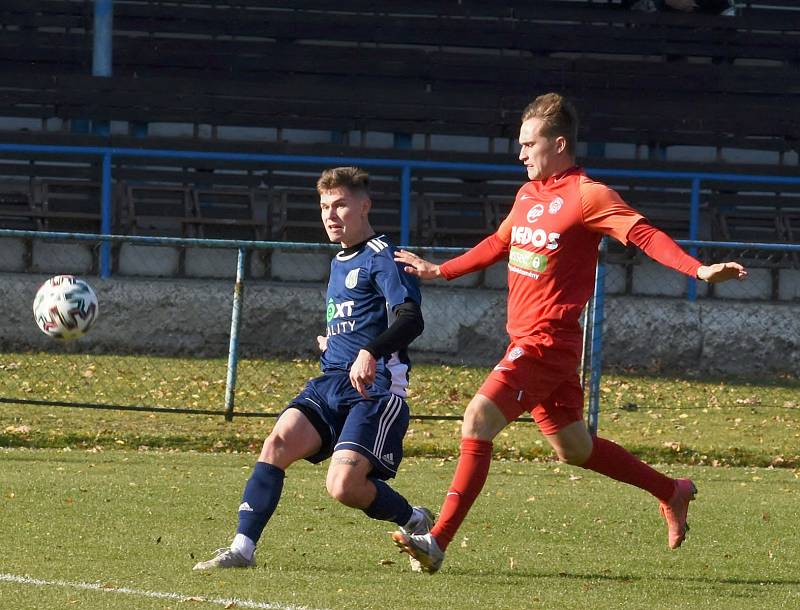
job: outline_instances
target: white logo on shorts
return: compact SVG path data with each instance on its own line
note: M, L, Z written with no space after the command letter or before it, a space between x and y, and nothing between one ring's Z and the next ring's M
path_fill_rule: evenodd
M357 268L350 271L347 275L345 281L345 286L349 289L353 289L357 284L360 268Z
M518 347L514 347L509 353L507 358L509 361L513 361L522 356L524 352L522 348Z
M393 457L393 453L387 453L382 456L382 460L383 460L388 463L393 465L394 463Z

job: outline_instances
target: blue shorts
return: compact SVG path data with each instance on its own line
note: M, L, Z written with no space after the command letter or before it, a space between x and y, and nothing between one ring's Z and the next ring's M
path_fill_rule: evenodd
M348 372L327 373L308 382L304 389L287 407L299 409L309 420L320 435L322 442L320 451L306 459L314 464L329 458L335 451L344 449L356 451L369 459L373 466L373 474L382 479L393 478L402 459L403 453L402 444L409 422L409 407L404 399L375 384L371 385L367 389L370 399L364 399L351 385Z

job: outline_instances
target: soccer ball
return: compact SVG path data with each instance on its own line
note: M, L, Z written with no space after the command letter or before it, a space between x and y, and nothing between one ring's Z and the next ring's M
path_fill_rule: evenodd
M71 275L59 275L46 280L39 289L33 302L33 312L37 325L46 335L58 339L73 339L84 335L92 326L98 316L98 303L96 295L88 283Z

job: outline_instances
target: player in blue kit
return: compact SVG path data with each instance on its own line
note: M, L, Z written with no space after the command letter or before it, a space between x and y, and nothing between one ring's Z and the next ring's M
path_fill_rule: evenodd
M383 235L376 235L367 219L371 205L368 190L368 174L357 167L340 167L324 171L318 181L322 221L330 240L343 246L332 261L326 299L327 335L316 337L321 351L322 375L308 382L302 392L286 407L264 443L256 465L245 486L238 512L238 530L229 548L219 549L211 559L195 564L194 570L255 566L255 547L280 498L286 469L301 458L316 464L331 457L325 484L330 495L347 506L363 510L368 517L394 522L410 534L426 534L434 521L429 510L413 506L384 481L395 476L403 454L402 443L409 422L409 409L405 399L410 363L405 349L424 330L418 281L394 261L394 248Z

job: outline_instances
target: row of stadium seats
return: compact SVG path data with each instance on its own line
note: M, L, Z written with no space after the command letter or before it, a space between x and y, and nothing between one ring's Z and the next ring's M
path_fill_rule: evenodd
M318 199L314 189L282 185L272 187L190 186L178 184L135 184L122 181L115 184L112 211L112 232L127 234L234 239L268 239L288 241L324 241L325 237L320 221ZM100 184L94 181L37 178L24 181L5 181L0 184L0 228L100 233ZM729 184L726 190L704 191L701 195L701 238L727 241L800 243L800 192L731 191ZM414 185L417 190L424 184L430 190L426 193L412 192L411 242L420 245L471 246L497 227L508 212L513 196L470 185L471 196L458 194L454 182L444 182L451 188L434 191L434 180ZM684 188L626 186L614 185L625 199L648 216L652 222L677 238L689 238L689 192ZM378 181L371 216L373 227L399 241L400 227L399 195L396 182Z
M246 239L266 239L266 223L255 218L254 192L247 189L207 189L176 185L137 185L117 183L114 189L112 208L112 232L125 234ZM3 228L94 233L101 233L101 186L97 181L39 179L23 183L0 183L0 224Z
M500 4L472 1L449 5L421 0L392 4L391 15L376 11L370 2L296 2L176 3L116 0L114 18L114 76L107 78L90 77L91 3L51 0L35 12L24 2L4 2L0 12L5 27L0 45L0 115L76 121L83 119L283 129L316 129L337 132L347 144L353 133L424 134L514 139L520 111L534 93L556 88L578 99L584 141L629 143L660 147L675 145L744 147L782 152L795 149L800 133L795 117L784 109L798 106L798 12L765 8L767 3L747 2L741 18L678 14L652 15L619 10L612 2L511 1Z
M204 188L182 185L116 183L112 208L112 232L125 234L226 239L276 239L286 241L323 241L325 237L320 218L318 195L313 189L289 188L266 189ZM42 179L23 183L0 183L0 228L99 233L101 224L100 183L87 181ZM497 213L490 202L481 200L427 199L420 200L415 242L444 245L464 245L488 233L495 226ZM400 227L399 195L389 196L373 195L372 224L376 231L389 234L399 241Z

